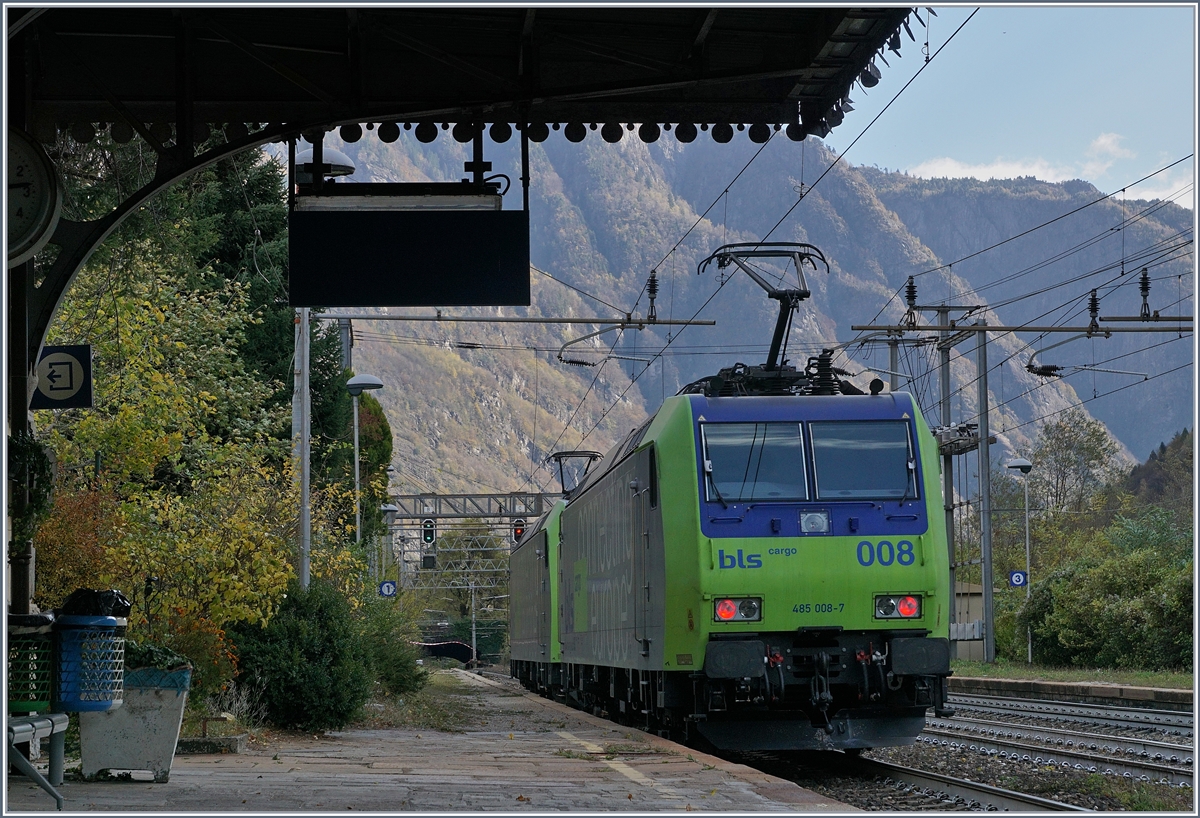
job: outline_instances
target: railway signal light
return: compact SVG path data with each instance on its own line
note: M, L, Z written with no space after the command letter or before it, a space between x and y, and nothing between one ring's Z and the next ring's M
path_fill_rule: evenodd
M520 518L513 520L512 527L512 538L514 543L519 542L525 533L525 520Z
M422 542L425 544L434 544L436 539L436 529L434 520L427 518L422 521Z

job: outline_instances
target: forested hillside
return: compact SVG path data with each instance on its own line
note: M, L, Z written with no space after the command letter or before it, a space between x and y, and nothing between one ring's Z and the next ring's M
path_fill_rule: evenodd
M682 385L735 361L762 362L777 309L745 275L696 274L697 263L723 243L760 240L812 242L830 259L831 273L806 271L814 296L803 304L789 336L789 358L799 367L819 349L863 337L851 325L897 323L904 315L903 286L916 275L919 305L980 305L966 323L1086 326L1088 291L1098 287L1101 316L1139 314L1138 275L1144 265L1152 276L1150 306L1166 315L1191 314L1190 211L1174 205L1103 196L1086 182L927 180L841 162L826 174L836 155L815 139L796 144L779 135L761 150L740 133L726 146L705 137L685 146L668 134L649 146L630 136L614 145L595 137L573 145L556 133L531 148L532 261L536 267L577 290L534 272L534 305L502 312L546 316L645 314L645 283L652 268L659 273L659 317L716 319L717 326L674 330L668 348L666 328L606 333L565 355L601 363L591 368L567 366L555 359L559 346L599 327L356 322L355 366L386 380L380 397L395 431L402 489L508 490L549 485L550 471L535 469L551 450L580 447L603 450ZM1024 370L1032 353L1072 336L992 334L989 341L991 428L1008 450L1027 447L1040 421L1081 402L1123 443L1123 457L1140 459L1191 424L1191 341L1175 332L1077 339L1038 356L1035 363L1061 365L1065 378L1039 378ZM457 180L468 149L446 135L425 146L406 133L391 146L370 137L342 148L359 169L349 181ZM977 421L976 342L956 346L952 360L952 421ZM925 412L939 417L934 351L926 346L902 347L903 388L915 392ZM878 336L870 344L844 346L836 363L867 380L887 368L887 351ZM520 207L516 139L487 146L489 160L514 180L505 207ZM980 255L971 255L1056 219L1053 223ZM403 248L397 248L398 275L425 274L403 269Z

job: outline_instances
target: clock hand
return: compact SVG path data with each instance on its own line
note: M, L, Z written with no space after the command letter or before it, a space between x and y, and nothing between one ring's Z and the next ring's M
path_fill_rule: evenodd
M22 182L20 183L9 183L8 186L9 189L16 188L27 188L32 187L33 183L31 182Z

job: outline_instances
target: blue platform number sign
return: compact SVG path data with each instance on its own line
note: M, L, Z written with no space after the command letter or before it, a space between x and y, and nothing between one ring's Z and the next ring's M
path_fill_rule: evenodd
M382 581L379 586L379 593L382 597L389 598L394 597L397 592L397 584L393 581Z
M1028 576L1026 572L1022 571L1012 571L1009 575L1009 581L1010 587L1018 588L1025 587L1028 583Z
M30 403L30 409L92 408L91 345L71 345L67 346L44 346L37 367L37 385Z

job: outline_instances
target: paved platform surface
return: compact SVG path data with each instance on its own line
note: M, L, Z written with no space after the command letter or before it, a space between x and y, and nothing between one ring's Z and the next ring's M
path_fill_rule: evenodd
M689 811L838 813L858 811L780 779L572 709L524 692L519 686L457 671L464 680L477 687L489 712L489 725L459 733L403 729L343 731L318 737L294 738L236 755L176 756L168 783L66 781L60 789L67 812L159 813L299 812L320 813L420 811L425 812ZM54 812L54 800L23 777L9 776L6 812Z

